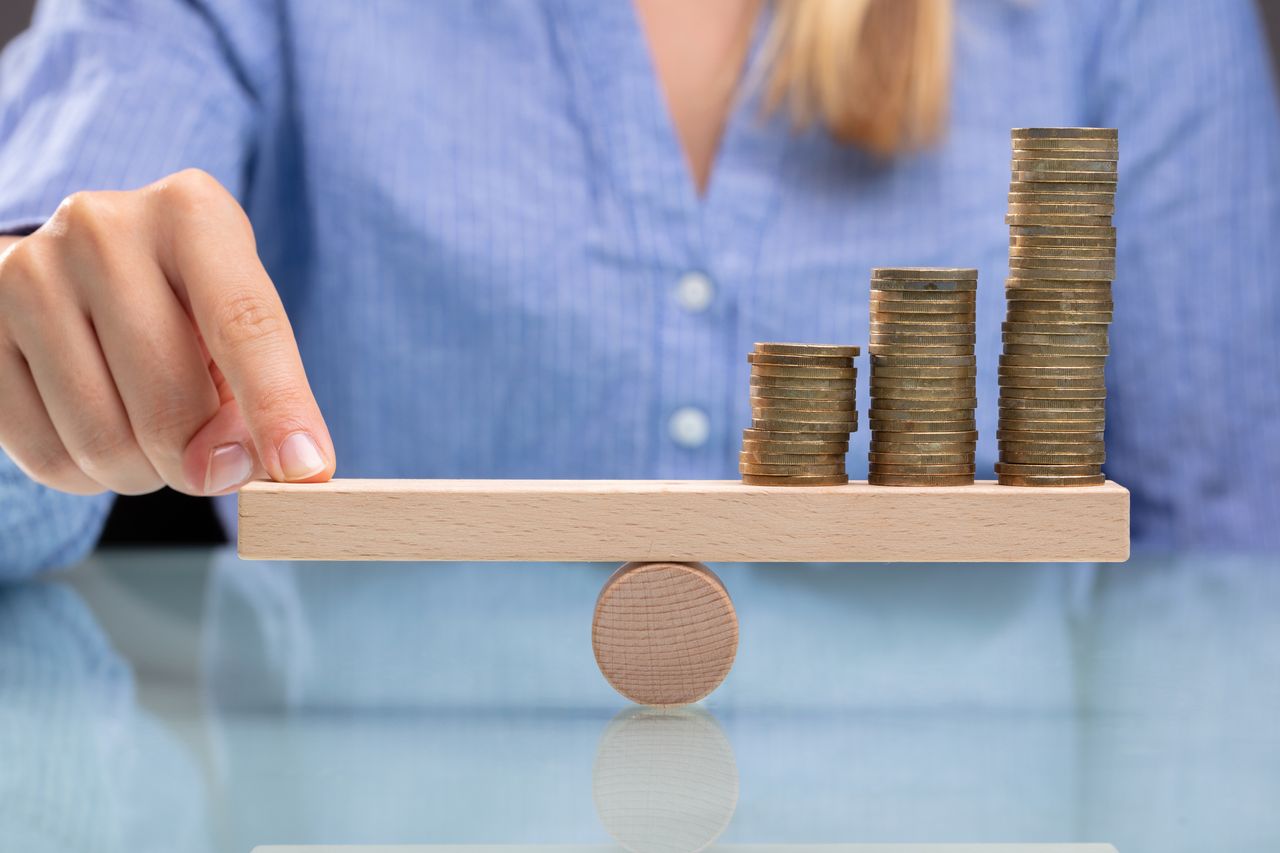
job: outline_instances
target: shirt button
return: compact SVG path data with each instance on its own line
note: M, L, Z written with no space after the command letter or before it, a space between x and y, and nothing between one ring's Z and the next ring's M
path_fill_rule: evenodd
M715 294L714 286L708 276L697 271L684 274L678 282L675 293L675 298L680 307L691 313L698 313L704 311L711 303Z
M669 433L672 440L677 444L685 448L694 449L700 447L706 443L709 437L710 429L710 423L707 414L699 408L687 406L677 409L672 415L668 424Z

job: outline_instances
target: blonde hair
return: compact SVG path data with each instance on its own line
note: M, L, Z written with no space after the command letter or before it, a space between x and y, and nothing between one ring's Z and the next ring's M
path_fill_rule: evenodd
M946 124L951 58L952 0L776 0L774 18L766 45L764 76L764 103L769 112L785 107L799 129L821 124L838 140L886 156L922 148L940 137Z

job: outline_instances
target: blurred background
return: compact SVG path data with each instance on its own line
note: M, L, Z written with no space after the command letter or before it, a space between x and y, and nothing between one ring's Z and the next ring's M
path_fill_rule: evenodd
M224 541L207 499L192 498L165 490L151 495L119 498L103 535L103 543L124 544L144 544L207 543ZM0 48L27 26L35 0L0 0ZM1256 0L1261 8L1271 40L1274 66L1280 78L1280 0Z

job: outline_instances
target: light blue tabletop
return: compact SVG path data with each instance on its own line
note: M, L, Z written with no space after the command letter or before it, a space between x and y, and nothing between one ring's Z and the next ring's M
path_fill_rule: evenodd
M1110 843L1122 853L1260 853L1280 847L1280 578L1275 559L1211 557L1139 558L1124 566L714 566L735 600L743 628L738 660L726 683L702 706L682 712L641 711L613 693L596 670L589 643L590 617L609 566L246 563L227 551L101 553L64 577L0 589L0 849L20 851L244 851L275 844L576 845L661 852L756 845L1001 842Z

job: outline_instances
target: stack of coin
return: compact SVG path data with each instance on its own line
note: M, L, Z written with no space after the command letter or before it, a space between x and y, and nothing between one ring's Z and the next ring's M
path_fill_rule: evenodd
M975 416L976 399L975 312L977 277L976 269L934 268L877 268L872 272L870 313L871 395L871 438L868 481L873 485L900 486L968 485L973 483L977 434Z
M743 483L755 485L801 486L846 484L848 480L845 464L850 434L857 429L855 358L861 351L855 346L779 343L757 343L747 359L751 365L750 388L753 426L745 430L740 465Z
M1116 232L1112 224L1118 160L1118 137L1116 129L1084 128L1030 128L1012 130L1013 155L1008 222L1010 229L1010 276L1006 283L1007 311L999 373L1000 386L998 482L1009 486L1084 486L1103 484L1105 399L1104 368L1113 306L1111 288L1115 267Z

